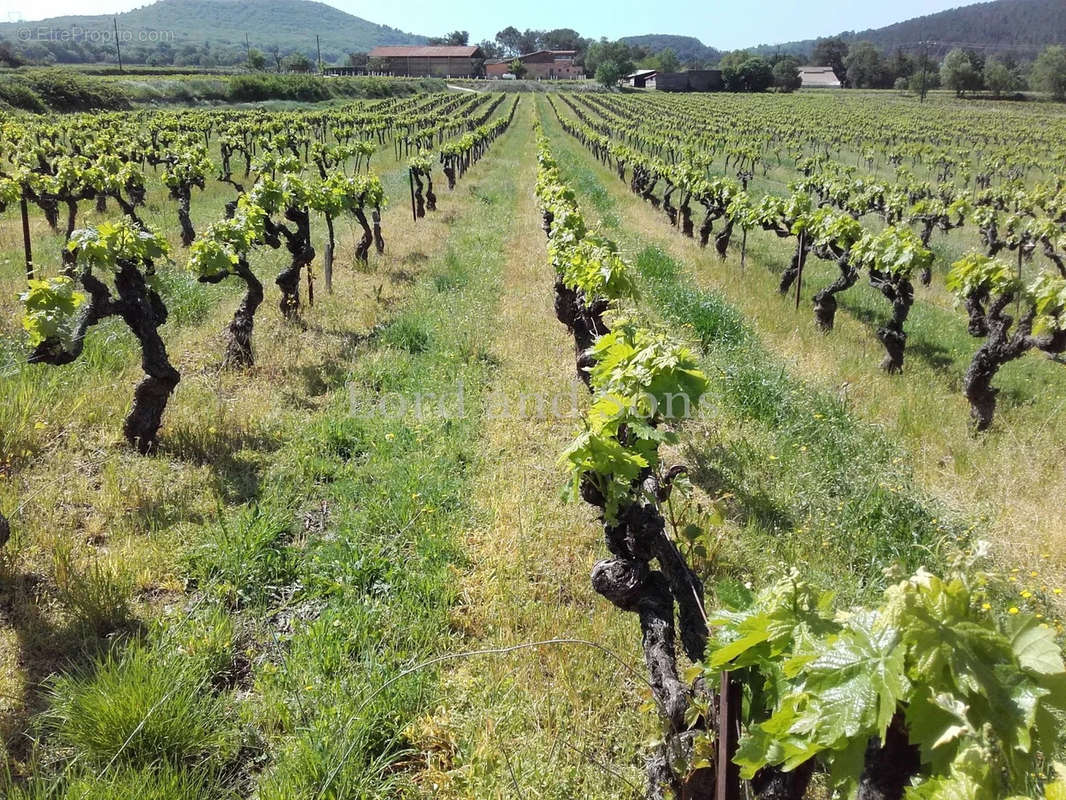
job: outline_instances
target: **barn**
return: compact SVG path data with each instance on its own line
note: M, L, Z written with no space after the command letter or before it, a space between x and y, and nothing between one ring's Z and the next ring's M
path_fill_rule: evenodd
M657 72L644 79L644 86L649 89L672 92L704 92L719 91L724 88L721 70L686 70L679 72Z
M626 76L624 80L627 85L636 88L645 88L647 80L651 79L657 74L657 70L648 69L643 70L638 70Z
M478 77L483 69L484 55L478 46L402 46L376 46L368 55L368 64L371 71L411 77Z
M841 84L831 67L823 66L806 65L798 67L798 71L802 81L802 88L841 88Z

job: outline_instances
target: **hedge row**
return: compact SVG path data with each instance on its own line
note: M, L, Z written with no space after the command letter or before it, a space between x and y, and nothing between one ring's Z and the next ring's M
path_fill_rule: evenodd
M408 80L378 77L352 77L324 78L308 75L283 75L263 73L224 76L212 75L168 76L155 79L145 76L125 80L120 77L102 78L63 68L25 69L0 74L0 107L40 113L49 111L64 112L122 110L139 103L255 102L273 100L317 102L333 99L378 98L445 89L444 81L435 79Z

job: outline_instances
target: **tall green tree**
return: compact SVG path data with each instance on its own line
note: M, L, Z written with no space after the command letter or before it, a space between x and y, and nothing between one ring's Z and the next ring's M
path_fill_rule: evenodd
M434 45L459 46L467 46L469 42L469 35L468 31L463 31L457 30L448 33L441 37L429 38L429 44Z
M722 54L717 66L723 72L728 69L735 69L753 56L748 50L735 50Z
M597 82L606 87L611 88L616 86L619 82L630 70L623 69L619 62L612 59L608 59L599 63L595 73L595 78Z
M579 54L585 50L590 40L583 37L575 30L570 28L560 28L543 32L538 38L539 49L560 50L575 50Z
M799 62L793 57L787 56L778 60L773 67L773 78L775 87L784 92L791 92L800 88L802 84L802 79L799 72Z
M680 60L672 48L666 48L652 57L656 64L655 69L664 72L677 72L680 68Z
M265 67L265 58L262 52L254 48L250 48L247 53L246 64L247 69L254 71L263 71Z
M539 49L540 32L532 29L527 29L523 32L512 26L508 26L497 33L495 38L503 50L505 56L516 56L526 54Z
M907 79L915 72L915 60L901 48L897 48L891 59L887 60L887 68L890 73L893 80L901 78Z
M845 60L849 52L849 46L840 36L818 40L812 52L812 61L814 65L831 67L835 75L843 87L847 83L847 70L845 64Z
M23 65L23 60L17 55L9 42L5 41L0 41L0 63L13 68Z
M736 92L762 92L774 84L774 72L769 63L760 57L749 56L737 65L735 54L729 54L730 58L724 59L725 65L722 69L723 80L726 90Z
M891 77L879 50L871 42L860 42L851 48L845 59L845 67L849 86L868 89L887 88L891 85Z
M1066 47L1054 45L1046 48L1039 56L1034 64L1032 72L1032 83L1034 87L1050 94L1057 100L1066 100Z
M486 39L478 43L478 46L481 50L486 58L493 59L502 57L504 54L503 48L495 41Z
M625 42L619 41L612 42L603 37L600 41L591 43L586 50L584 61L586 74L598 75L599 65L610 61L621 73L620 77L630 73L635 69L633 51Z
M772 68L767 61L760 57L753 57L742 63L737 69L745 91L752 92L761 92L773 85L774 77Z
M994 56L987 59L984 67L983 78L985 87L997 97L1016 88L1016 78L1004 62Z
M946 55L940 67L940 75L941 83L945 88L954 90L957 96L961 96L964 92L980 90L982 83L982 76L975 66L969 54L961 48L955 48Z
M284 67L287 71L299 73L308 73L313 71L314 66L308 57L301 53L294 53L284 60Z

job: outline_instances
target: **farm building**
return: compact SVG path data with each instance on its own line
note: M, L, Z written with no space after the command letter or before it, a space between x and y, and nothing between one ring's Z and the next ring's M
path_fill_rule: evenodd
M368 63L371 70L396 75L419 77L475 77L481 74L484 56L479 47L472 46L379 46L369 52Z
M624 77L624 80L627 85L636 88L646 88L646 81L656 75L656 70L638 70Z
M658 72L643 78L645 88L671 92L702 92L719 91L724 88L721 70L687 70L680 72Z
M809 65L797 67L802 81L802 88L841 88L841 84L830 66L815 66Z
M528 79L584 79L584 68L575 63L576 51L570 50L541 50L516 57L522 63L526 70L524 77ZM486 78L500 78L511 72L511 65L515 59L501 59L486 62L485 67Z

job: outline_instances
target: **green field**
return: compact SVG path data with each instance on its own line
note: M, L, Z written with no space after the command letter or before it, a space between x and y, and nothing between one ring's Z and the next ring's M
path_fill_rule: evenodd
M962 721L922 756L923 797L1056 797L1051 762L1061 758L1061 618L1066 569L1062 505L1066 492L1066 374L1058 345L1066 326L1065 112L1059 105L919 102L890 92L776 95L428 91L416 87L283 109L231 106L58 116L8 115L0 134L0 506L12 534L0 551L0 789L10 798L576 798L646 797L646 761L683 740L687 755L669 766L698 794L712 710L701 706L715 653L744 637L711 609L754 615L782 579L833 591L837 607L877 608L886 589L922 568L960 577L929 615L959 639L936 680L912 665L901 687L868 689L891 704L883 725L910 725L926 689ZM664 566L674 552L703 586L696 606L719 630L695 648L678 591L679 664L647 670L655 614L646 596L622 614L589 581L607 554L601 510L613 525L639 506L663 525L658 562L607 534L613 560ZM989 427L976 431L965 389L972 357L991 334L968 333L967 300L984 308L996 298L1032 331L992 380L999 396ZM575 339L559 321L562 286L584 268L575 307L595 318L596 335L650 336L649 361L619 345L607 355L637 365L593 380L591 396L575 371ZM650 375L703 386L699 412L681 420L618 423L599 401L625 396ZM179 377L155 434L123 435L138 381L157 368L132 331L136 323L157 332ZM754 677L777 657L838 646L855 625L808 611L789 646L728 668ZM251 337L252 364L226 359L246 266L266 288ZM601 463L579 467L570 442L583 433L645 460L637 480ZM893 309L877 281L909 293L901 375L880 368ZM78 342L74 330L92 297L94 274L116 299L129 276L143 305L115 307ZM811 303L843 266L858 269L827 334L814 323ZM812 797L831 797L845 745L820 743L810 756ZM976 295L958 298L959 262L994 249L1002 267ZM27 315L20 196L26 199L40 306ZM168 252L143 255L136 235L111 233L125 203ZM662 713L664 674L686 683L684 725ZM621 501L618 507L563 495L573 478ZM437 207L419 218L412 174L431 179ZM759 727L757 677L744 684L745 734ZM884 708L847 740L858 763ZM299 309L285 308L275 278L295 272ZM802 278L779 294L781 275L806 244ZM672 464L687 465L672 494L639 489L649 477L663 490ZM193 246L183 246L178 196L188 190ZM68 364L27 363L48 346L76 355ZM324 272L329 228L335 235L330 289ZM852 676L894 670L888 656ZM383 250L369 230L380 209ZM934 216L928 252L916 239ZM145 78L146 93L171 78Z

